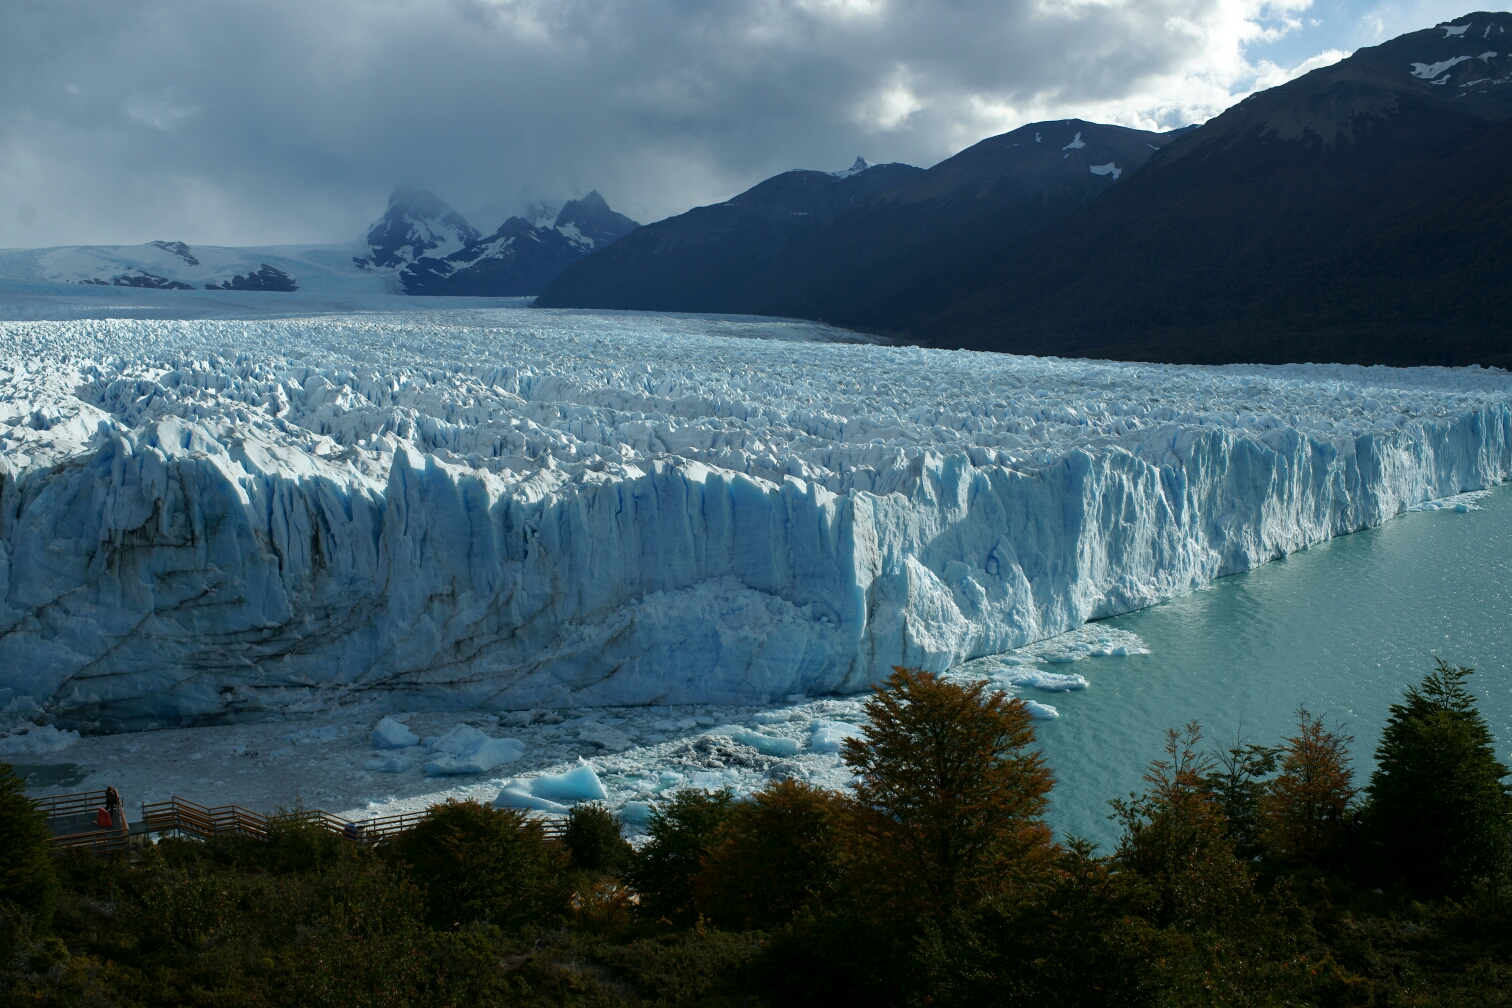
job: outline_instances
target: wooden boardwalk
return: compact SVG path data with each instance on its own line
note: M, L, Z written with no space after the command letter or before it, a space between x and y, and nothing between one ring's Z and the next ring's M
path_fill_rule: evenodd
M113 827L102 827L95 824L96 811L105 805L105 790L33 799L35 806L48 818L55 848L87 849L94 853L109 853L127 849L132 842L152 834L188 836L207 840L222 836L238 836L265 841L279 824L311 824L358 846L374 846L422 823L429 817L429 810L354 821L320 809L269 816L235 805L206 806L175 796L166 802L143 803L143 820L127 825L123 809L117 813ZM562 819L538 819L548 839L559 843L566 825Z

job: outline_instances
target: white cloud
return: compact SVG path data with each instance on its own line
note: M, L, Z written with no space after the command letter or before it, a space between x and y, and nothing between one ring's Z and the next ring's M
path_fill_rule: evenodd
M132 20L110 17L107 0L54 0L7 13L14 29L0 35L0 207L35 206L35 214L0 211L0 245L172 238L195 242L336 241L356 235L397 183L425 185L459 207L600 192L642 220L721 200L769 175L796 166L843 168L855 157L929 165L985 137L1037 119L1080 117L1156 129L1204 120L1250 92L1338 56L1333 50L1289 69L1247 57L1249 49L1296 31L1311 0L430 0L407 2L265 0L253 6L224 0L138 0Z

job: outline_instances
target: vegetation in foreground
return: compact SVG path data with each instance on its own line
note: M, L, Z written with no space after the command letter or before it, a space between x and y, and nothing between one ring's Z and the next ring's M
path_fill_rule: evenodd
M844 750L858 785L843 795L787 779L740 803L725 794L683 791L652 820L649 843L633 852L608 811L588 804L573 811L563 843L553 843L518 813L455 802L439 807L425 824L378 850L359 850L320 830L283 823L268 842L167 840L132 857L55 856L16 776L0 763L0 1004L21 1006L296 1005L748 1006L775 1005L1131 1006L1150 1005L1512 1005L1512 797L1462 670L1442 663L1390 710L1371 779L1357 791L1344 734L1302 710L1296 734L1272 748L1250 744L1208 754L1196 724L1170 732L1141 793L1112 803L1122 840L1107 856L1076 838L1056 843L1041 818L1052 784L1023 705L981 685L960 687L918 670L898 669L869 702L870 730Z

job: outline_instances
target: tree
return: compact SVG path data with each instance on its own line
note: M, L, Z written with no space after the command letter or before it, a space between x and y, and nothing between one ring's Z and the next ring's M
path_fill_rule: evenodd
M1259 802L1265 791L1263 778L1275 772L1278 750L1236 739L1235 745L1213 756L1214 768L1205 774L1206 785L1226 823L1226 831L1239 857L1247 860L1261 854Z
M696 882L699 906L714 924L733 929L768 929L791 922L804 906L831 893L839 880L841 839L848 813L846 798L834 792L789 779L769 785L752 796L752 801L734 806Z
M854 798L864 814L858 816L859 827L881 851L895 876L896 887L923 901L926 913L980 900L1011 884L1013 871L1035 855L1048 857L1052 851L1049 831L1041 819L1054 778L1038 752L1025 752L1035 737L1027 707L999 691L988 693L986 681L961 687L926 671L897 667L866 704L869 721L863 737L846 740L842 758L858 775Z
M51 853L51 832L45 819L24 793L24 779L17 775L9 764L0 761L0 852L0 904L9 904L29 921L29 931L37 936L50 927L56 904L58 884Z
M727 792L706 792L689 789L679 792L668 806L652 814L648 823L649 842L638 852L631 867L630 882L640 895L639 912L652 919L665 919L679 926L688 926L697 919L692 880L703 869L704 859L717 841L718 831L731 814L731 799Z
M632 846L623 838L620 820L600 803L582 803L573 807L567 817L563 840L575 867L595 873L620 873L627 868L634 852Z
M1512 835L1512 795L1504 781L1509 769L1495 758L1492 735L1464 681L1474 670L1450 665L1436 657L1436 667L1418 687L1409 687L1403 702L1392 705L1376 754L1377 767L1367 788L1366 827L1385 871L1429 893L1462 892L1477 878L1496 878L1507 872Z
M1268 784L1260 802L1261 834L1264 844L1279 859L1297 864L1327 866L1337 856L1346 836L1345 813L1356 794L1349 765L1348 746L1354 738L1325 728L1321 719L1300 708L1298 735L1287 739L1281 750L1281 773Z
M398 834L392 853L415 881L425 886L431 926L445 930L462 923L481 920L507 927L551 924L566 913L571 892L564 875L565 858L560 850L547 842L540 825L518 810L497 810L477 803L452 800L432 808L424 823Z
M1149 785L1143 795L1113 801L1114 816L1125 828L1114 858L1120 866L1136 873L1150 885L1154 900L1153 914L1156 924L1193 931L1216 928L1242 908L1252 890L1249 872L1237 856L1223 815L1206 783L1215 761L1200 753L1201 729L1194 721L1180 730L1168 729L1164 759L1153 760L1143 780Z

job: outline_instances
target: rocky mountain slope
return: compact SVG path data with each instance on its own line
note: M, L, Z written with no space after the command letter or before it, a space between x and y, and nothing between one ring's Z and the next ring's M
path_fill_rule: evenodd
M545 223L518 216L508 217L492 235L476 240L444 256L425 256L405 266L398 274L405 293L430 295L510 296L539 294L567 267L600 248L604 248L639 226L635 221L612 210L596 189L580 200L567 201L553 219ZM545 200L535 206L544 210Z

